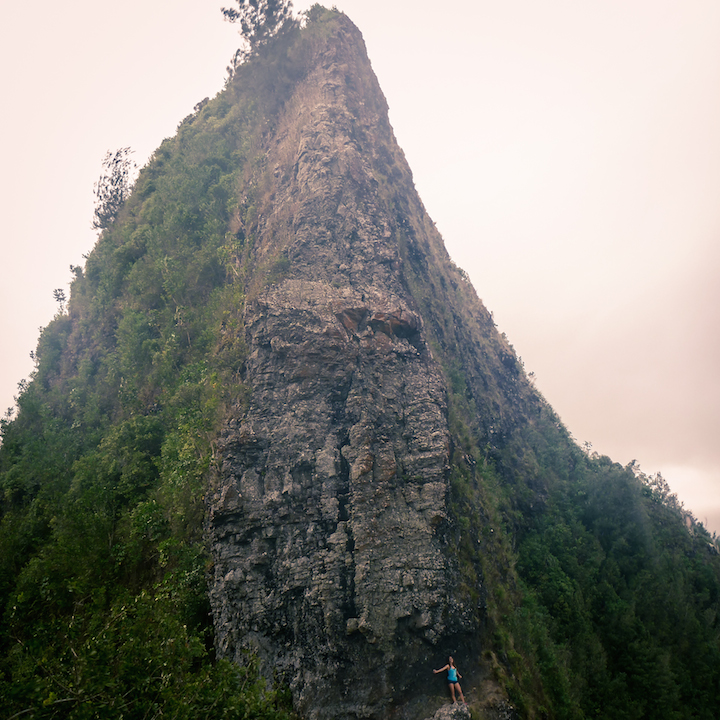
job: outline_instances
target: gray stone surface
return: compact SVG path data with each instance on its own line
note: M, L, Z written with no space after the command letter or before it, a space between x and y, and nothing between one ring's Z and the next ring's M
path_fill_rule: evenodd
M471 715L467 705L457 702L458 703L444 705L440 708L429 718L426 720L470 720Z
M254 266L270 266L276 257L287 258L281 278L257 284L244 307L245 340L250 352L244 375L250 399L229 421L218 447L219 469L208 499L208 530L214 562L211 596L219 654L241 661L246 648L259 653L264 673L288 681L299 711L310 718L402 717L403 698L423 687L434 657L446 655L450 636L475 632L474 617L455 608L450 587L453 561L445 545L450 440L445 380L432 354L423 322L403 272L401 231L395 204L385 194L389 183L421 212L411 176L393 136L385 104L355 26L342 17L325 44L316 47L310 70L295 88L266 143L264 189L257 199Z

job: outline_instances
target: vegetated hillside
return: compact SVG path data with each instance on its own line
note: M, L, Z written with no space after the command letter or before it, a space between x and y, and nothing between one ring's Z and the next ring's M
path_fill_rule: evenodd
M452 264L415 191L358 33L344 16L315 7L306 28L285 33L238 70L223 92L200 106L153 155L115 223L104 232L72 286L70 304L40 335L35 376L21 389L17 418L2 421L0 548L0 701L7 717L289 717L293 704L307 715L426 717L445 697L429 671L454 652L472 708L489 717L507 697L520 718L714 718L720 703L720 560L715 540L676 503L664 482L581 451L526 376L511 346L497 331L464 274ZM374 657L398 673L362 682ZM285 583L292 592L271 594L275 583ZM406 553L413 554L413 567L400 572Z

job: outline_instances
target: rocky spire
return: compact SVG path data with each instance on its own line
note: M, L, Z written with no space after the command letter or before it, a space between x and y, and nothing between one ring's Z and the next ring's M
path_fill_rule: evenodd
M477 617L453 600L451 571L454 563L446 538L450 445L445 378L431 348L417 288L427 300L434 284L466 284L449 258L414 189L411 174L389 124L386 104L371 68L360 33L345 16L334 14L322 21L302 52L305 64L263 139L263 172L251 180L259 190L254 238L253 266L269 269L246 302L244 320L249 356L244 379L250 389L248 402L228 423L218 449L220 465L209 506L209 534L215 563L211 595L218 645L222 655L239 659L247 647L259 653L266 672L288 680L300 712L316 718L379 717L420 687L435 657L460 637L477 636ZM487 326L490 319L469 288L475 312Z

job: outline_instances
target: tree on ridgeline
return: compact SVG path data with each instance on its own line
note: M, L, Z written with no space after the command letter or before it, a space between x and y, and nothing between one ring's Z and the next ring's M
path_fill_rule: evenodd
M60 288L53 290L53 296L55 300L59 305L59 312L61 315L64 314L65 306L67 299L66 295L63 289Z
M243 46L233 55L232 64L228 70L232 76L236 67L255 53L272 39L297 23L293 16L292 0L235 0L237 8L220 8L224 18L229 22L239 24L240 28L239 32L243 41Z
M136 167L130 156L133 152L130 147L124 147L114 152L108 151L102 163L102 173L94 188L94 193L96 201L92 225L92 229L103 230L107 228L113 223L125 201L129 196L132 189L133 181L132 176Z

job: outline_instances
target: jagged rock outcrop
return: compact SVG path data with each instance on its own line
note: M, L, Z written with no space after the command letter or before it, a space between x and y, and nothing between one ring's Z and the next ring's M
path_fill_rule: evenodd
M219 471L209 503L209 533L215 565L211 595L219 652L240 660L246 647L259 653L267 673L276 673L290 684L299 711L313 718L385 717L398 710L408 693L421 690L434 658L448 654L457 638L476 642L478 615L454 599L452 570L455 561L445 541L450 445L445 377L431 350L427 330L405 269L411 261L432 274L451 263L414 190L411 175L389 125L386 104L370 67L359 32L346 17L337 14L325 28L323 41L314 45L306 68L263 140L264 170L253 182L264 190L257 195L257 225L244 231L254 235L253 266L281 269L269 284L258 281L244 308L245 339L250 351L244 378L249 390L248 403L228 423L218 447Z
M371 327L372 317L413 317L378 293L374 302L358 292L340 292L320 282L289 280L265 293L247 310L247 322L252 352L247 371L252 390L248 412L229 426L222 445L223 476L213 514L217 580L213 595L222 651L234 654L249 642L290 682L305 708L335 694L342 698L343 712L362 715L391 697L400 666L424 653L425 646L447 633L447 565L438 531L445 517L448 435L443 381L423 342L421 332L406 321L396 327L407 329L408 338ZM359 326L348 330L341 320L352 314L361 318ZM335 699L326 716L340 717Z
M471 716L470 712L466 704L458 703L447 705L440 707L431 717L426 720L470 720Z

